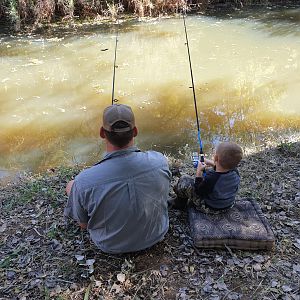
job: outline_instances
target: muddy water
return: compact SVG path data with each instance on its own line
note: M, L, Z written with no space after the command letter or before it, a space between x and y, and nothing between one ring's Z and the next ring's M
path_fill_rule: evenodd
M110 104L115 31L114 26L100 25L92 28L60 33L45 37L35 36L0 37L0 169L26 169L37 170L55 166L59 164L90 163L97 161L104 149L98 134L103 108ZM250 12L242 15L210 16L188 16L187 22L202 131L206 152L218 141L230 138L245 144L259 144L300 131L300 9L282 9L278 11ZM180 18L139 22L125 22L121 25L117 60L118 64L116 76L116 98L122 103L131 105L135 112L139 129L138 145L143 149L151 148L180 156L187 144L193 148L197 148L193 104L183 26Z

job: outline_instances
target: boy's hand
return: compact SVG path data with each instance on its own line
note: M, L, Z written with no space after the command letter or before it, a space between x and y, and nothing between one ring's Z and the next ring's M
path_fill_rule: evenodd
M211 160L204 158L204 161L207 166L209 166L214 167L215 165L214 161L212 160Z
M199 160L197 169L196 173L196 177L202 177L203 171L206 167L206 164L202 162L201 163Z

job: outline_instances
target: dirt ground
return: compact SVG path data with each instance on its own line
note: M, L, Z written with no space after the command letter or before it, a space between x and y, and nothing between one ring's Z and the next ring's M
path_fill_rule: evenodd
M63 210L66 199L64 188L67 181L79 172L79 168L66 168L52 169L41 175L33 175L27 174L20 177L18 184L10 183L3 183L0 189L1 212L0 221L0 299L121 299L125 300L134 299L266 299L300 300L300 142L296 143L282 143L277 147L249 155L244 158L239 169L242 179L239 197L253 197L258 201L276 236L276 249L272 252L256 251L252 252L229 249L219 250L203 250L194 248L187 223L187 213L183 211L170 210L170 229L163 241L149 249L138 253L122 255L108 255L96 249L89 239L86 233L80 231L77 225L67 222L63 217ZM192 169L177 161L181 173L193 173ZM179 178L174 175L173 184Z

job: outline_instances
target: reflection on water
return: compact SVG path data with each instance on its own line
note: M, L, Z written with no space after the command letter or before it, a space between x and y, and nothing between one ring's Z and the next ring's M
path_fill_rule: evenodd
M103 108L110 104L114 41L114 27L106 25L73 35L60 34L49 38L33 37L0 37L0 154L0 168L27 168L35 170L60 164L87 162L92 163L99 159L103 149L98 133ZM217 140L232 138L244 144L261 143L262 137L275 138L287 131L300 131L300 74L299 70L300 56L300 43L297 36L299 29L290 28L295 34L288 32L274 35L274 28L284 28L287 21L276 14L283 14L299 23L299 9L267 13L259 21L258 14L244 18L225 18L190 16L187 20L202 132L207 152ZM140 133L136 143L143 149L152 148L177 155L186 144L196 148L195 118L189 74L182 19L172 19L141 23L129 21L122 24L118 52L118 65L116 79L116 96L119 102L131 105L135 111Z
M233 13L222 14L218 15L219 18L226 19L233 19L245 21L245 19L252 22L254 27L267 33L272 36L281 35L287 35L300 36L300 7L282 7L270 7L267 9L262 10L244 9Z

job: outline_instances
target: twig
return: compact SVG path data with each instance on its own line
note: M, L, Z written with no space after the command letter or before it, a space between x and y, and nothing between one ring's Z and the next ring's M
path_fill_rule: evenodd
M234 255L231 249L225 244L224 245L225 247L228 251L233 258L234 256Z
M87 288L84 296L84 300L88 300L89 298L89 294L91 289L92 283L90 283Z
M251 296L250 299L253 299L253 297L261 285L262 283L265 279L263 278L260 283L259 283L257 287Z
M105 262L105 264L109 265L115 268L118 267L118 266L109 262L105 259L99 259L96 261L100 262L101 261Z
M39 236L44 237L46 237L40 233L37 229L33 227L33 229Z
M138 288L135 293L132 299L134 300L137 295L138 291L142 288L143 284L143 282ZM138 283L139 284L142 280L144 278L141 278ZM146 278L149 279L151 275L151 274Z
M136 272L133 274L132 273L132 277L136 277L136 275L142 274L148 272L146 271L154 270L151 268L147 268L149 269L146 269L142 271Z
M239 285L234 288L226 293L222 299L223 300L225 300L229 294L233 292L242 286L244 286L244 284L240 284L242 285Z
M70 281L57 278L56 280L55 278L55 281L67 283L74 284L75 282Z
M108 257L106 258L112 259L123 260L123 258L121 258L110 255L103 253L101 253L102 255Z
M12 285L4 287L0 287L0 291L4 291L5 292L9 291L10 289L14 287L14 284L12 284ZM2 299L1 297L0 299Z

